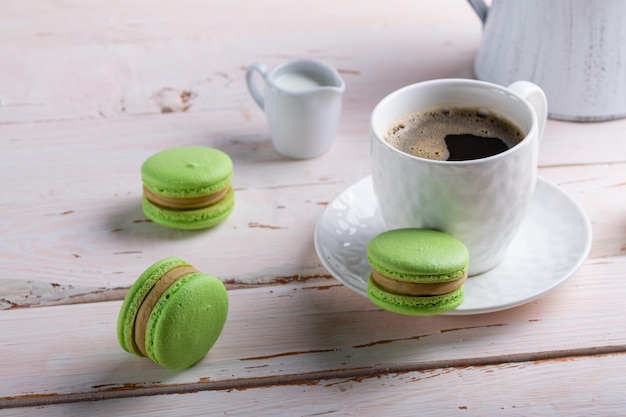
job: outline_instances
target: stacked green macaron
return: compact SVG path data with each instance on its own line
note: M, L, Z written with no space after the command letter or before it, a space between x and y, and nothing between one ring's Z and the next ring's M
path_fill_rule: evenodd
M143 183L143 194L142 207L146 216L154 222L167 227L182 229L198 229L212 227L225 220L234 208L234 193L231 185L233 166L231 158L223 152L214 148L195 146L170 148L155 154L146 160L140 169Z
M180 258L168 258L156 262L143 272L129 290L120 309L117 325L117 337L122 348L128 352L143 357L148 357L157 364L169 369L178 370L190 367L203 358L219 338L226 321L228 310L228 301L227 292L222 282L215 277L201 273Z
M468 275L469 253L463 242L449 235L435 230L425 229L407 228L386 231L373 238L367 246L367 257L372 269L368 282L367 295L378 306L389 311L410 315L432 315L450 311L458 307L464 299L464 283Z

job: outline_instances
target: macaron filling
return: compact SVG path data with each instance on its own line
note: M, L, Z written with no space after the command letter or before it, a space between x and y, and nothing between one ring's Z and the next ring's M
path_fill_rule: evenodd
M175 283L184 277L190 274L200 272L190 265L181 265L175 267L163 275L153 286L142 302L136 316L133 330L135 342L138 348L144 356L148 356L146 345L146 330L151 313L163 294Z
M420 283L404 281L400 281L396 279L388 277L373 268L371 278L383 289L389 292L400 295L421 296L431 296L447 294L457 290L464 285L467 278L467 272L460 278L452 281L432 283Z
M373 279L369 279L367 291L368 296L373 303L386 310L402 314L418 316L427 315L432 315L445 313L458 307L463 302L464 296L464 286L459 287L457 290L446 294L431 296L421 296L399 295L389 292L384 289Z
M234 208L234 191L230 186L226 195L217 202L209 206L196 209L178 210L165 208L151 202L144 196L142 199L142 207L145 214L148 218L158 224L165 226L174 228L194 230L214 226L227 218Z
M230 183L227 186L215 192L206 195L194 197L173 197L154 193L144 186L143 189L144 196L152 203L165 208L180 210L187 210L207 207L218 202L226 196L231 188Z

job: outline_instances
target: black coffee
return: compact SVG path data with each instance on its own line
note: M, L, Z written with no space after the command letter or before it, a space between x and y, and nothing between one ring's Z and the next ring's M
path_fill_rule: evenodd
M525 136L524 132L512 121L486 108L459 107L449 106L438 106L409 114L399 119L390 127L385 136L385 140L391 145L406 153L427 159L453 161L479 159L494 155L505 151L521 142Z
M490 138L468 134L446 135L445 141L449 154L448 161L458 161L485 158L506 151L509 147L504 141L499 138Z

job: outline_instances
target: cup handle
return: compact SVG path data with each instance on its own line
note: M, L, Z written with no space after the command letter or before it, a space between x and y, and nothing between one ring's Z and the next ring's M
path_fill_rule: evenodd
M254 81L253 77L255 72L258 72L263 78L265 80L267 72L268 71L266 66L260 63L253 63L247 68L246 73L246 83L249 91L252 97L260 108L264 110L264 98L257 87Z
M535 84L528 81L516 81L507 87L521 96L528 101L535 112L537 117L539 137L540 141L543 136L544 131L547 119L548 110L547 99L543 90Z

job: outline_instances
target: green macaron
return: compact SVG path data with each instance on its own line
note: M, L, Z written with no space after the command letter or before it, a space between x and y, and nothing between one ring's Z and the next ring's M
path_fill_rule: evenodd
M117 323L117 335L120 345L127 352L143 357L148 357L157 364L167 369L178 370L188 368L201 360L218 340L226 321L228 309L228 299L227 292L222 282L217 278L200 272L180 258L168 258L156 262L144 271L131 287L122 304Z
M213 227L228 217L234 208L234 193L231 185L233 166L231 158L225 153L217 149L198 146L186 146L164 150L153 155L144 162L141 168L143 187L142 207L146 216L157 224L177 229L197 229Z
M464 299L464 283L467 277L469 260L469 252L462 242L448 234L429 229L406 228L386 231L374 237L367 245L367 257L372 269L368 282L367 293L370 300L380 307L389 311L410 315L430 315L443 313L457 308Z

